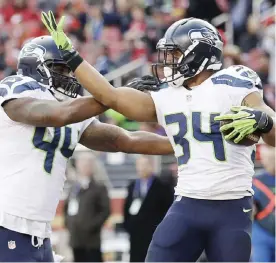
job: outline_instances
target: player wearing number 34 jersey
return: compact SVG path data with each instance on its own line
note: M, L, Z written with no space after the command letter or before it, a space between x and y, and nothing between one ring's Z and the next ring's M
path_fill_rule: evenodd
M107 81L74 50L70 41L62 30L64 18L57 24L51 12L48 15L42 12L42 20L54 39L63 57L74 73L79 82L103 104L116 110L131 119L142 121L156 121L164 127L172 145L178 161L178 182L175 190L176 198L164 219L156 229L149 248L146 261L155 262L195 262L205 249L209 261L237 261L242 262L249 261L251 249L251 232L252 186L254 146L247 147L235 144L256 130L261 134L264 141L274 146L275 141L274 112L263 103L260 79L255 72L245 66L233 66L222 70L222 53L223 43L217 30L211 25L203 20L192 18L180 20L171 25L157 45L158 62L152 66L154 76L147 76L133 81L128 85L139 90L157 90L160 84L165 83L170 87L154 92L143 92L123 87L114 89ZM233 120L230 124L222 126L222 130L229 130L228 139L232 139L231 143L223 139L218 120ZM227 113L232 109L236 111L231 114Z
M81 86L71 74L70 70L62 59L52 38L46 35L45 37L36 38L24 45L20 53L18 63L18 74L4 79L0 82L0 165L1 169L0 180L0 261L27 262L52 262L53 258L49 239L51 231L50 223L54 216L64 185L67 160L71 157L78 142L92 149L102 151L153 154L168 154L174 152L167 138L146 132L128 132L115 126L101 123L92 117L104 112L107 108L90 97L71 99L77 97Z

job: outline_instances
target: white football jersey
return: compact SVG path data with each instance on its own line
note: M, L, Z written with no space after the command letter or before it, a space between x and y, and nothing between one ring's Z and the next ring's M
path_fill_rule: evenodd
M225 141L219 130L219 122L214 122L214 117L221 114L229 112L232 106L240 106L244 98L249 94L253 92L259 92L261 87L261 83L259 78L255 72L248 68L243 66L232 66L216 73L199 85L189 90L183 87L179 88L168 87L157 92L152 92L151 95L154 101L159 124L163 126L173 146L176 157L178 161L178 182L175 190L175 194L192 198L205 199L236 199L253 194L252 185L252 178L254 171L253 157L255 153L255 146L246 147L244 146L231 144Z
M52 128L36 127L12 121L0 106L0 165L1 169L0 178L0 212L10 215L38 222L50 222L54 218L57 206L60 199L66 177L65 176L68 158L72 156L74 150L83 132L93 120L92 118L82 122L65 126L60 128ZM10 76L0 82L0 103L2 106L4 102L13 98L29 97L47 100L56 100L49 90L41 86L32 78L20 76Z

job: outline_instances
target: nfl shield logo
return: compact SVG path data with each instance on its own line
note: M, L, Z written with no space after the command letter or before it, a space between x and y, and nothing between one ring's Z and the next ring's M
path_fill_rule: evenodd
M16 244L15 241L9 241L8 244L8 248L11 249L11 250L16 248Z
M192 99L192 95L187 95L186 98L186 99L189 103Z

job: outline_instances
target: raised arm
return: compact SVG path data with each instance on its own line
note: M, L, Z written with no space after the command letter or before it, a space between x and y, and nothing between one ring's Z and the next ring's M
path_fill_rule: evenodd
M74 73L80 83L100 102L124 115L130 119L138 121L157 121L154 102L149 94L126 88L115 88L94 68L87 62L81 58L77 51L74 50L70 40L63 31L63 26L65 17L63 16L57 25L53 14L50 10L48 14L43 12L41 17L42 21L52 36L63 58Z
M68 124L79 122L94 116L98 115L108 109L94 99L90 97L79 98L64 102L51 101L47 100L43 100L32 98L24 98L12 99L4 103L3 108L7 115L14 121L23 123L39 127L60 127L64 126Z
M136 153L143 154L156 155L160 155L173 154L174 152L172 147L167 137L156 135L157 134L141 131L133 132L129 132L123 129L113 125L105 124L95 120L89 125L82 135L80 143L89 148L96 151L115 152Z
M106 106L115 110L132 120L141 121L153 122L157 121L154 103L150 95L150 94L124 87L119 88L115 88L93 67L87 62L83 61L77 68L74 73L79 82L100 102Z

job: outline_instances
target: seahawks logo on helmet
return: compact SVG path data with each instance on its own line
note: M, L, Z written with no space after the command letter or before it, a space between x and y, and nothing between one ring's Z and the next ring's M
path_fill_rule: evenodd
M200 29L191 29L188 34L192 42L195 41L205 42L206 43L212 45L216 45L216 42L221 40L217 37L219 36L212 31L207 28L202 28Z
M44 56L46 52L46 49L42 46L32 43L27 43L22 49L19 56L20 58L29 57L36 57L37 59L37 61L43 61Z

